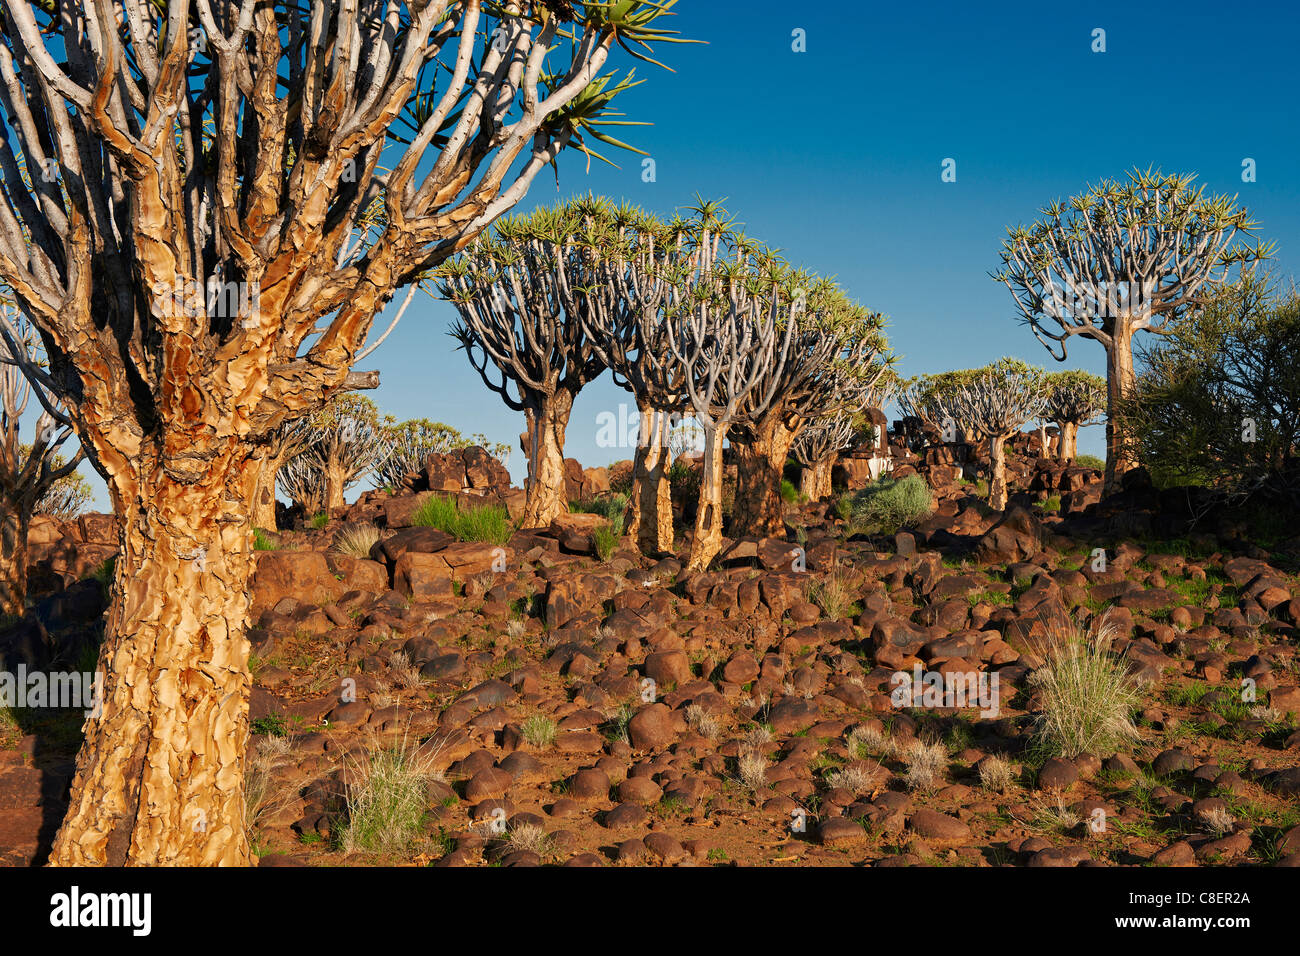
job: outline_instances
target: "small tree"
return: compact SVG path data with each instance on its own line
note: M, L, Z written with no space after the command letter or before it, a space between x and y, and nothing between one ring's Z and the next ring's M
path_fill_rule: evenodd
M759 379L742 406L742 416L730 442L737 461L737 493L732 518L735 535L767 536L784 532L780 492L782 474L794 439L807 421L824 416L840 404L846 382L854 382L864 391L873 387L885 373L890 362L883 332L884 318L850 301L834 283L798 270L781 270L778 281L792 302L795 330L787 349L759 368Z
M1058 460L1071 462L1077 455L1077 435L1080 427L1095 423L1105 412L1107 398L1106 381L1098 376L1077 369L1046 374L1044 385L1045 391L1044 419L1053 422L1058 428Z
M800 478L802 493L814 501L832 494L832 471L839 452L854 443L862 434L864 426L863 410L881 405L898 382L892 366L878 376L875 382L868 385L855 376L842 376L834 390L835 402L829 403L821 416L805 425L794 439L790 452L802 466ZM875 445L874 426L867 425L867 429Z
M697 270L701 249L688 243L688 227L679 219L667 224L629 205L615 208L603 200L591 200L583 216L587 220L586 245L590 278L583 292L586 302L580 313L588 338L601 362L609 367L615 382L635 395L639 422L627 530L643 551L650 554L671 551L673 540L668 441L676 414L683 406L685 370L674 361L668 347L668 329L662 313L674 283L683 282Z
M66 483L83 457L80 450L67 461L57 451L72 434L71 422L42 383L47 377L37 334L13 300L0 299L0 612L16 615L24 614L27 589L28 536L31 517L44 501L54 506L75 504L66 498ZM24 443L20 436L21 420L34 394L41 408L32 443Z
M307 494L307 500L320 502L321 508L330 513L345 508L345 491L385 461L390 449L382 434L376 404L368 398L350 392L333 396L324 408L308 418L306 447L295 457L294 483L300 479L317 482L321 490Z
M74 470L55 480L37 502L33 514L38 515L45 515L60 521L65 521L75 517L83 512L93 499L93 491L90 484L78 470ZM57 470L63 470L68 463L62 455L56 454L53 459L53 467Z
M574 399L585 385L605 370L579 314L586 302L577 290L589 279L582 256L576 249L577 237L585 228L582 204L568 203L525 216L502 219L491 236L483 236L439 271L437 281L442 294L455 305L461 320L451 331L484 382L513 409L525 413L528 471L522 528L544 527L569 509L565 494L564 441Z
M252 509L252 527L270 531L277 531L276 500L276 490L282 468L306 449L311 436L310 423L305 419L295 419L282 423L270 432L262 442L258 458L259 468L256 481ZM306 468L298 468L294 477L290 479L291 483L306 479L307 472Z
M1142 330L1167 335L1205 296L1208 289L1228 281L1234 268L1250 268L1270 253L1271 246L1232 243L1238 235L1250 236L1258 226L1232 197L1206 197L1204 187L1193 188L1194 176L1134 171L1123 181L1105 180L1066 202L1056 201L1043 209L1044 218L1030 226L1012 229L1000 252L1002 268L991 275L1010 289L1022 318L1059 362L1066 360L1068 340L1078 335L1098 341L1107 353L1107 454L1104 489L1111 491L1134 462L1125 451L1116 410L1134 384L1133 336Z
M1277 290L1262 276L1225 288L1144 356L1144 368L1122 410L1131 427L1132 454L1147 466L1158 485L1200 485L1241 500L1255 492L1292 507L1300 505L1300 301L1295 289Z
M978 437L989 440L990 466L989 506L998 510L1005 510L1008 499L1004 446L1006 439L1017 433L1025 424L1041 414L1044 401L1043 372L1018 360L1004 358L971 373L968 380L958 388L953 398L955 411Z
M500 459L509 455L509 446L498 443L489 443L485 437L477 434L465 436L452 426L422 418L398 421L392 416L385 416L379 433L385 452L381 459L372 469L372 482L375 488L399 489L408 479L424 470L430 455L446 453L475 445L483 446L488 453Z

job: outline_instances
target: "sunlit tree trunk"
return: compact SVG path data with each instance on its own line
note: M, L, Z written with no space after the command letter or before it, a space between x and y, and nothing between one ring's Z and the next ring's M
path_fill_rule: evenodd
M540 528L548 526L555 518L568 512L563 447L574 396L566 390L558 389L536 410L526 410L527 428L527 455L529 463L529 474L526 483L526 498L521 524L525 528Z
M732 441L737 463L737 491L732 517L732 526L735 536L768 537L784 533L784 510L780 492L783 472L796 432L786 427L782 415L773 413L766 416L750 428L750 439L742 442Z
M267 455L257 459L257 476L251 510L251 523L253 527L272 532L277 531L276 500L276 483L278 472L279 461Z
M121 526L115 585L98 666L104 674L103 713L86 721L86 740L78 756L68 812L49 858L54 865L245 865L251 861L244 817L242 760L248 735L248 645L245 635L252 553L249 507L257 477L256 461L236 448L205 475L178 476L164 468L156 456L139 472L115 475L114 507Z
M668 476L668 452L665 439L666 424L669 419L667 412L651 408L640 409L640 427L637 446L634 456L633 477L627 534L635 539L642 551L650 554L671 551L673 543L671 492Z
M1008 499L1004 443L1006 437L999 435L990 436L990 479L989 502L990 507L997 510L1005 510Z
M1132 352L1132 329L1128 322L1117 320L1112 343L1107 355L1107 398L1108 402L1106 426L1107 452L1104 475L1103 491L1108 494L1118 490L1124 474L1136 467L1130 442L1126 439L1119 409L1123 400L1131 393L1136 381Z
M688 566L689 571L704 571L721 549L723 520L722 505L723 463L722 448L727 428L706 428L704 453L701 462L701 481L694 535Z

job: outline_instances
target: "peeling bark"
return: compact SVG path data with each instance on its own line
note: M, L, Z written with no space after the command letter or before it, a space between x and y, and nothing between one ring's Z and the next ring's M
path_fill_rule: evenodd
M832 472L837 456L833 454L818 460L811 465L803 467L800 474L800 491L811 501L817 501L832 496Z
M785 426L781 414L769 414L749 429L749 440L732 443L737 463L737 489L731 524L735 536L769 537L783 534L785 530L783 501L780 494L783 471L796 433Z
M692 572L705 571L721 549L723 516L722 511L722 491L723 473L722 448L726 432L725 428L706 429L704 454L701 463L701 479L694 535L687 570Z
M0 585L0 612L20 616L24 613L27 590L28 541L28 530L31 516L29 508L24 508L21 503L6 501L0 503Z
M990 477L989 504L991 508L1001 511L1006 509L1008 498L1004 445L1006 436L998 435L990 436Z
M250 858L243 803L243 756L248 736L249 652L245 632L253 551L248 507L256 481L256 463L248 459L215 463L211 480L179 480L157 464L133 482L119 477L117 486L132 490L130 499L114 494L115 512L121 517L121 549L98 669L105 674L102 713L86 720L86 740L78 756L68 813L55 839L50 860L53 865L248 865Z
M633 465L633 483L630 498L628 534L645 554L657 554L672 551L673 533L670 483L668 477L669 454L664 441L665 424L669 419L669 412L648 408L640 410L640 427Z
M565 471L563 450L567 425L571 412L574 395L566 390L560 389L542 403L540 410L527 410L527 443L526 452L529 463L525 503L521 524L522 528L543 528L549 526L553 519L569 511L565 487Z

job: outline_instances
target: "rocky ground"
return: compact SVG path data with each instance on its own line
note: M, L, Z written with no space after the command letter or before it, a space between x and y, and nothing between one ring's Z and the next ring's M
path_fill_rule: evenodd
M1300 711L1296 537L1250 540L1229 514L1178 533L1180 503L1138 484L1100 503L1096 472L1023 457L1012 468L1017 491L1006 513L991 512L940 455L911 463L939 488L937 511L919 526L886 538L851 534L827 503L789 505L787 537L729 542L714 572L683 574L685 554L647 559L627 540L604 562L595 555L592 515L573 514L540 532L519 532L501 549L410 524L418 504L431 492L518 502L489 464L432 462L423 477L394 496L373 492L321 528L280 532L259 555L253 594L250 784L260 865L405 863L447 865L995 865L1300 865ZM1138 740L1118 751L1042 760L1031 747L1037 638L1052 615L1068 614L1084 626L1106 611L1120 634L1116 646L1143 684ZM90 514L65 525L42 521L34 530L38 602L27 618L0 631L4 661L84 663L102 632L104 562L114 554L112 517ZM72 716L25 714L0 727L0 863L38 864L61 817L79 731ZM404 743L435 775L415 840L379 851L347 849L345 795L379 750ZM997 673L1001 694L996 717L976 709L894 705L890 678L919 664L925 671ZM335 550L339 529L367 521L382 534L368 558ZM573 468L571 497L601 495L609 475ZM1253 679L1257 698L1242 700L1243 678Z

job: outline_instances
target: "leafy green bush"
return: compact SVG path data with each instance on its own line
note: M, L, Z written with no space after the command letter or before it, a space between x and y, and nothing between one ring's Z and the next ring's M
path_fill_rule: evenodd
M1101 472L1105 471L1105 461L1101 458L1097 456L1086 454L1081 454L1075 457L1075 464L1085 467L1091 468Z
M780 495L783 501L787 504L796 504L804 500L804 497L790 480L782 479L780 487Z
M505 509L501 506L488 504L461 509L455 500L434 495L426 500L413 516L413 525L432 527L452 535L462 541L479 541L503 545L509 540L515 529Z
M614 515L606 524L598 526L594 532L593 539L597 554L601 561L608 561L623 535L624 524L622 514Z
M598 514L612 521L615 517L622 519L627 509L629 500L625 494L614 494L607 497L587 499L570 502L569 509L571 513L583 513Z
M930 514L933 509L933 498L929 487L919 475L910 475L901 479L884 478L857 493L852 504L850 522L856 533L893 534L903 527L915 523Z
M313 516L308 522L308 527L315 530L323 529L327 525L329 518L327 513L322 512Z
M1263 277L1252 277L1219 291L1201 310L1191 315L1143 356L1143 371L1120 409L1124 437L1158 486L1197 484L1225 493L1243 494L1262 489L1300 503L1300 465L1295 454L1300 435L1300 293L1293 288L1281 294Z

